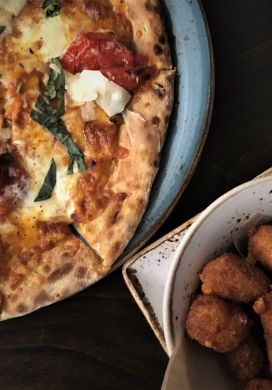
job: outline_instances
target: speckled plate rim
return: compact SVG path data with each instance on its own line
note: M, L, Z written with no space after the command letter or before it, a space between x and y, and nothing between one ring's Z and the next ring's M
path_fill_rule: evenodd
M176 281L176 274L182 260L182 257L188 246L195 234L214 210L218 209L221 205L241 192L258 184L272 180L271 175L263 176L244 183L234 188L221 196L217 199L201 213L197 219L188 230L185 236L179 245L174 255L166 282L164 293L163 308L163 315L164 333L166 344L166 349L169 356L173 353L175 346L175 336L172 311L173 303L173 294Z
M201 0L197 0L202 16L204 22L209 50L209 58L210 70L209 93L206 105L205 113L205 117L200 133L200 137L197 145L195 149L195 155L189 170L188 171L186 177L181 186L178 192L161 217L147 233L139 243L130 251L121 256L113 266L109 273L114 271L125 263L143 247L147 243L163 224L172 212L189 183L196 169L204 147L208 134L212 117L215 91L215 69L214 54L210 30L204 9Z
M162 347L167 354L166 346L163 329L160 326L158 322L152 306L149 301L147 296L145 294L141 285L136 278L132 276L131 268L136 261L144 255L158 247L170 239L174 236L188 229L192 224L195 221L196 217L194 217L170 232L165 235L153 243L136 254L129 260L123 265L122 272L123 278L134 299L139 307L160 343Z

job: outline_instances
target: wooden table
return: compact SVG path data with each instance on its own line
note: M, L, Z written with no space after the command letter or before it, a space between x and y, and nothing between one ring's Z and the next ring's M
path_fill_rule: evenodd
M167 358L126 288L119 270L97 285L65 301L39 311L29 316L0 324L0 390L55 390L69 389L144 390L159 389L167 363ZM272 0L203 0L211 30L214 45L216 69L216 94L213 119L209 136L201 161L192 181L175 211L155 237L164 234L201 210L222 193L240 183L251 178L272 165Z

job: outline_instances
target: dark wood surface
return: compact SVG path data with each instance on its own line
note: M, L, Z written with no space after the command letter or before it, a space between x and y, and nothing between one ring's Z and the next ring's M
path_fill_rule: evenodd
M159 389L167 363L167 358L124 284L119 270L100 283L65 301L39 311L29 316L0 324L0 390L28 390L97 389L144 390ZM174 212L156 236L164 234L198 212L225 191L251 178L272 165L272 0L203 0L214 44L216 71L216 93L214 111L210 133L198 168L189 186Z

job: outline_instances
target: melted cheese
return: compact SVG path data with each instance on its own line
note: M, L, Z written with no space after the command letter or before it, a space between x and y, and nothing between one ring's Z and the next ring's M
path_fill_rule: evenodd
M6 36L10 34L12 31L13 23L12 18L12 14L3 9L0 8L0 26L4 26L5 28L5 29L0 35L0 41Z
M0 7L3 7L4 9L17 16L27 3L27 0L0 0ZM1 14L1 9L0 12Z
M19 30L22 32L22 36L20 40L21 44L27 48L34 46L36 42L40 42L41 47L38 51L43 58L44 62L48 62L52 58L59 57L64 53L69 42L66 36L65 30L65 26L60 15L55 17L44 19L44 18L37 24L33 23L29 25L23 22L18 25Z
M52 151L45 153L41 149L33 156L30 157L26 156L25 161L27 171L30 177L29 188L26 195L23 199L20 206L24 216L31 217L39 217L40 220L48 220L52 219L60 221L67 221L69 224L72 220L71 216L75 209L74 202L74 198L73 194L76 190L77 182L79 176L78 174L68 175L67 172L68 164L63 162L67 152L61 150L62 146L60 144L58 153ZM52 158L55 160L57 167L56 185L53 191L50 199L39 202L33 202L38 194L50 166Z
M110 117L123 112L125 107L132 97L125 89L113 82L108 80L100 71L84 70L82 72L75 75L66 72L66 85L67 91L75 105L84 105L86 102L95 101L107 114Z
M61 15L51 18L45 18L39 4L31 0L0 0L0 25L5 25L6 29L0 36L0 41L4 36L0 49L1 59L0 64L1 82L7 89L4 106L12 105L10 112L14 111L18 102L22 98L24 112L27 116L39 93L38 84L36 89L28 100L28 108L22 92L22 97L16 95L14 91L19 81L35 70L41 71L45 77L45 84L47 83L49 68L48 63L52 58L59 57L64 53L77 34L81 32L98 31L117 31L116 22L104 21L92 21L76 2L62 2L62 10ZM11 246L20 241L21 248L35 245L37 230L34 224L39 221L72 223L72 215L77 207L77 183L82 173L67 175L68 155L66 149L56 141L48 131L34 122L25 120L12 123L11 136L12 143L17 150L22 164L28 175L28 189L20 198L17 208L9 214L8 220L0 224L0 235L9 236ZM76 99L80 105L90 101L97 101L92 108L92 115L103 119L103 122L108 122L107 114L111 116L123 111L131 96L127 91L107 79L99 72L86 72L81 75L72 77L70 89L71 97ZM90 145L86 145L80 108L72 108L66 103L66 112L63 119L72 137L84 153L87 160L94 156L94 148ZM57 182L50 199L40 202L33 202L40 190L51 163L53 157L57 166ZM9 135L4 131L0 140L4 145ZM28 96L32 86L28 88Z

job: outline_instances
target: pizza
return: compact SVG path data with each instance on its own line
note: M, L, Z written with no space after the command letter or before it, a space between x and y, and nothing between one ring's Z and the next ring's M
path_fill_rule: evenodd
M151 187L159 166L159 162L173 103L173 83L175 72L172 66L169 47L163 24L159 0L0 0L0 241L0 302L1 320L23 315L41 307L65 298L87 287L107 274L133 236L147 205Z

